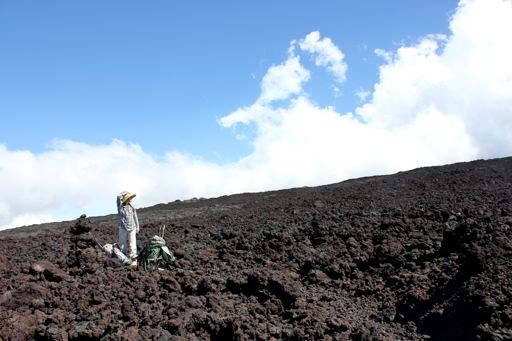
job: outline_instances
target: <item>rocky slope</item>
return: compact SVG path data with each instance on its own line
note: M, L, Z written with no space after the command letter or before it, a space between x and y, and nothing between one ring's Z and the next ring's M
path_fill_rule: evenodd
M160 223L167 224L165 238L178 259L171 271L140 271L119 266L99 250L94 241L114 242L117 236L115 215L92 218L92 232L80 235L70 234L73 221L0 231L0 340L33 339L48 340L89 339L118 340L150 339L275 340L347 339L362 340L511 340L512 334L512 157L419 169L388 176L362 178L331 185L163 204L139 210L142 231L139 237L139 246L155 234Z

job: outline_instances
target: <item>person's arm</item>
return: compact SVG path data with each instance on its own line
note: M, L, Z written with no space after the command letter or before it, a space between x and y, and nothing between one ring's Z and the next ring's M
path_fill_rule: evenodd
M140 230L138 218L135 208L133 211L134 211L134 218L136 229L136 233L139 233Z

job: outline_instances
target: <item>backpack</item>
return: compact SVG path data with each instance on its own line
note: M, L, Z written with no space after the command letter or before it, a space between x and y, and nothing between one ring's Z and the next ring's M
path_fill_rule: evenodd
M169 269L176 258L166 245L165 241L162 237L155 235L151 239L148 243L145 244L143 248L138 257L139 266L142 266L144 270L165 269Z

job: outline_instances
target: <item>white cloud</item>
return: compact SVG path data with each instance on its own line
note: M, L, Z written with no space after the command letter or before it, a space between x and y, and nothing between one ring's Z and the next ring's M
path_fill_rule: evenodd
M53 222L57 221L60 219L56 214L55 216L44 214L33 214L27 213L29 214L23 214L16 216L6 225L0 226L0 230L5 229L15 228L21 226L26 226L35 224L39 224Z
M345 81L346 77L347 66L344 60L344 55L340 49L334 44L332 42L330 38L326 38L320 39L320 34L317 30L310 33L303 39L299 43L301 50L313 54L315 58L315 64L318 66L326 67L328 70L335 78L339 82Z
M448 66L443 63L439 54L440 46L443 38L430 36L421 40L417 45L400 47L394 55L388 55L387 63L380 67L380 82L376 84L372 96L372 102L365 104L356 111L365 121L381 125L386 128L390 128L407 124L421 111L437 100L437 92L430 96L429 92L436 92L439 87L452 81L452 72Z
M0 228L55 217L71 219L84 212L89 215L113 213L115 209L115 195L123 189L139 193L135 204L143 206L196 196L211 196L248 191L259 191L296 186L317 185L365 175L382 174L423 166L482 158L512 155L512 62L512 2L507 0L463 0L450 21L451 32L448 36L431 35L420 39L417 44L399 47L396 51L376 52L386 58L379 70L379 78L366 102L352 113L340 113L331 107L318 107L303 90L311 72L302 65L299 54L312 55L318 66L326 68L338 82L344 79L346 68L341 50L328 38L321 38L319 32L312 32L303 39L291 42L287 60L270 68L262 80L261 93L253 103L240 108L220 119L219 123L225 127L240 125L255 128L252 153L237 161L227 164L209 163L191 155L171 151L160 159L151 156L138 145L115 140L107 145L95 145L59 140L55 141L46 152L36 154L26 151L13 151L0 144Z
M279 65L270 67L262 81L262 92L259 99L263 104L278 100L284 100L288 98L292 95L296 95L302 91L302 84L309 80L310 74L300 63L299 57L295 56L291 56L287 61Z
M12 227L16 224L23 224L48 221L57 217L68 219L78 217L82 212L89 215L115 213L115 197L121 190L130 190L139 194L136 200L137 204L143 206L192 196L221 194L219 183L214 182L221 170L220 166L204 162L196 158L179 153L168 153L161 161L144 152L140 146L116 140L107 145L91 145L58 139L50 147L48 151L38 154L25 151L13 151L0 144L0 187L3 191L0 201L0 229ZM231 186L224 184L228 191Z
M433 105L442 113L456 118L464 124L469 138L477 149L479 157L494 157L512 154L512 148L512 57L512 2L508 0L469 0L461 2L450 23L452 34L447 37L433 35L426 37L414 46L403 46L393 53L380 69L380 82L375 86L371 101L355 111L366 121L391 129L410 122L416 118L418 113Z

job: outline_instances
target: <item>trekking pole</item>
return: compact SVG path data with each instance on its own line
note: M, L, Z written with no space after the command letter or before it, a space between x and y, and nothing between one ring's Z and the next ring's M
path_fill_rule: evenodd
M100 244L96 238L93 238L97 245L103 250L103 248L102 244Z
M166 226L164 223L162 226L161 238L163 239L164 237L165 230Z

